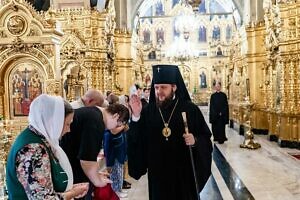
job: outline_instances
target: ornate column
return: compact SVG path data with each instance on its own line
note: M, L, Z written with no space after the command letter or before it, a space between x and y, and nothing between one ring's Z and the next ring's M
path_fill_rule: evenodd
M131 53L131 33L126 30L117 30L115 34L116 55L115 66L116 71L115 72L116 78L115 85L115 89L120 93L128 93L129 91L130 86L135 82L134 78L133 67L133 61ZM140 67L139 63L136 67Z

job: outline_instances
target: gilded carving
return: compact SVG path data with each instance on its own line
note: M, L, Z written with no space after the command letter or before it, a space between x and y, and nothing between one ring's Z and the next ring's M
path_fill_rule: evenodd
M22 16L18 15L15 15L13 16L8 19L7 26L8 31L13 35L19 36L23 34L26 30L26 25L27 27L26 21Z
M54 73L49 63L49 62L43 53L29 45L29 46L22 45L18 44L20 45L13 45L10 47L16 47L14 48L9 49L11 50L6 51L0 55L0 61L1 63L7 59L11 57L19 54L22 53L31 55L39 59L39 61L41 61L44 67L45 67L49 78L54 78Z
M126 44L126 49L130 49L131 33L127 31L120 31L116 40L116 27L114 2L110 0L107 10L102 13L95 10L83 9L74 9L56 10L52 8L49 12L36 12L28 2L24 0L5 0L0 2L0 12L3 13L3 8L14 14L5 19L6 24L0 31L0 40L6 37L10 38L0 46L0 63L11 63L6 61L11 60L15 61L22 57L22 59L26 58L33 59L42 66L45 72L45 92L51 94L60 95L64 94L62 90L64 81L73 81L72 90L82 93L89 87L94 87L103 91L110 90L119 93L128 89L128 78L132 68L132 59L130 54L120 58L118 52L119 45L123 48ZM80 73L70 73L76 66L71 69L66 68L67 63L72 61L78 62L81 68ZM1 66L2 72L6 73L5 69L10 66ZM5 94L8 86L0 90ZM68 95L68 99L73 98L78 94L74 94L72 97ZM60 27L56 26L54 22L59 22ZM63 79L57 81L57 75ZM74 79L70 79L67 75L72 75ZM80 83L80 90L75 89ZM67 39L71 39L70 41L62 40L62 38ZM45 38L42 43L39 38ZM3 105L7 108L11 107L8 105ZM4 107L1 102L0 108ZM1 74L1 78L6 76ZM80 80L81 82L75 81L73 80ZM11 6L3 6L8 4ZM60 33L63 32L64 36Z
M297 15L300 2L287 0L277 1L276 5L270 1L269 11L265 12L266 36L266 44L269 45L266 53L267 67L264 72L266 74L263 78L263 80L266 84L266 94L264 99L266 110L269 116L268 125L269 132L276 135L281 140L300 140L299 136L295 139L295 130L300 128L297 122L300 112L299 77L299 41L295 40L297 36L298 22L299 20ZM275 43L271 40L273 32L279 43Z
M61 83L54 80L48 80L48 83L46 87L46 93L53 95L55 95L60 96L62 93L61 87Z
M31 28L28 34L28 36L40 36L41 35L39 31L40 30L34 29L36 28Z
M5 91L4 88L4 86L2 85L0 85L0 96L3 96Z
M45 67L47 72L48 76L49 79L53 79L54 78L54 74L51 66L48 62L44 67Z
M51 58L54 54L53 55L54 49L52 45L41 45L37 44L36 46L35 44L35 48L37 48L42 51L45 56L47 56L47 58Z
M80 31L76 29L73 29L72 31L77 38L84 44L85 43L85 39L83 33Z
M24 49L25 46L23 42L25 42L19 37L18 37L14 39L12 44L11 47L15 49L22 50L20 49Z
M84 86L86 85L87 77L87 71L85 67L83 67L83 64L81 59L81 62L75 62L77 61L69 62L66 67L69 70L64 81L64 91L68 100L71 101L75 100L79 98L83 95L84 91Z
M0 52L4 52L5 48L6 49L8 48L4 45L0 45ZM1 62L0 61L0 63L1 63Z
M0 31L0 38L4 38L8 37L6 33L4 31Z

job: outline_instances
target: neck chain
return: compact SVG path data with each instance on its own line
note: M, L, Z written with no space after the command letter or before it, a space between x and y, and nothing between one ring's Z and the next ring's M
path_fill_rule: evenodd
M171 119L172 117L178 102L178 98L177 100L172 111L167 123L165 121L160 108L159 109L160 114L165 127L162 130L162 134L165 138L166 136L166 141L168 141L168 138L171 134L171 129L168 127Z

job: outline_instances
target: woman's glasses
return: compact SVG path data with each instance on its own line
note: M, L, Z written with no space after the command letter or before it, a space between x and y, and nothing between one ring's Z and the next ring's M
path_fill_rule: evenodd
M127 122L123 122L119 121L117 123L117 127L121 127L124 126L123 130L126 131L130 130L129 129L129 126Z
M117 127L120 127L127 124L127 122L117 121Z

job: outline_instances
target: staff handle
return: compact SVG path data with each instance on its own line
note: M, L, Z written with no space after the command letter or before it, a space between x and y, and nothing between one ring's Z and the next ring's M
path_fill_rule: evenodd
M188 134L189 132L187 121L186 114L186 112L182 112L183 123L184 123L185 134Z
M192 167L193 175L194 177L195 187L197 195L197 199L200 200L200 197L198 183L196 176L196 171L195 167L193 154L192 150L192 146L191 145L187 146L189 147L190 158ZM187 121L186 112L182 112L183 123L184 123L185 134L189 134L188 124Z

